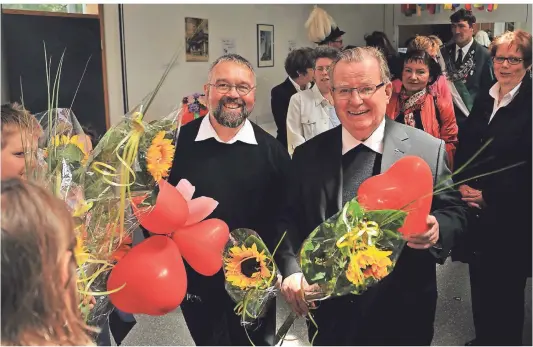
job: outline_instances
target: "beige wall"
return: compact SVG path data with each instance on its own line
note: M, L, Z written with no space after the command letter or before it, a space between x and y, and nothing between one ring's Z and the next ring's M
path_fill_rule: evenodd
M257 66L256 24L274 24L275 48L275 63L274 67L256 69L258 84L256 105L251 119L273 134L276 130L270 108L270 89L285 79L284 61L288 52L288 40L295 40L298 46L314 46L307 38L304 25L312 9L312 5L187 5L183 4L169 5L140 5L126 4L124 8L127 80L129 107L135 106L155 85L176 48L184 42L185 17L208 18L210 39L209 45L210 57L207 63L185 62L185 56L180 57L146 118L151 119L166 115L185 95L202 90L202 86L206 81L209 64L221 55L221 38L235 38L237 53L250 60L253 65ZM384 20L384 5L322 5L333 16L341 28L346 31L345 44L364 45L364 34L376 30L383 30ZM111 123L116 124L122 116L122 89L118 18L118 5L104 5L105 34ZM146 23L158 23L158 26Z

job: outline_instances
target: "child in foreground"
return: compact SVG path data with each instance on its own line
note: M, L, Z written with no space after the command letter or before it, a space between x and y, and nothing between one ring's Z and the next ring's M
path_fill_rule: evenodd
M88 333L91 329L85 325L77 306L79 300L76 287L76 262L74 252L76 245L73 221L64 203L50 194L47 190L32 183L16 178L1 181L1 300L1 345L93 345Z

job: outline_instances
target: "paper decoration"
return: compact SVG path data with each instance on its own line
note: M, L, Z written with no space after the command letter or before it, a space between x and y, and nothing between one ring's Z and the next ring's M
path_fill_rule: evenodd
M480 10L485 10L488 12L493 12L498 8L498 4L415 4L401 4L401 11L404 15L409 17L416 13L417 16L421 16L422 12L427 10L427 12L431 15L442 12L442 10L447 10L456 11L462 6L467 10L472 11L473 8Z
M235 39L229 38L223 38L222 40L221 38L222 48L222 55L233 53L237 53L236 50L236 48Z

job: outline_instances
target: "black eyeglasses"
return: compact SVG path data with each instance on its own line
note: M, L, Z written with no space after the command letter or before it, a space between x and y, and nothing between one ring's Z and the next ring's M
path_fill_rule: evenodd
M250 93L255 87L256 86L252 87L245 84L237 85L233 85L228 83L222 82L218 82L220 83L212 84L207 84L216 88L217 92L221 93L222 94L226 94L230 92L234 87L240 96L244 96Z
M353 93L353 91L357 91L358 94L361 99L368 99L381 87L386 83L382 82L377 85L367 85L356 88L344 87L333 87L332 90L337 96L339 99L343 100L350 99Z
M516 65L520 63L525 60L523 58L509 57L495 56L497 57L493 57L493 61L498 64L503 64L505 61L506 60L512 65Z

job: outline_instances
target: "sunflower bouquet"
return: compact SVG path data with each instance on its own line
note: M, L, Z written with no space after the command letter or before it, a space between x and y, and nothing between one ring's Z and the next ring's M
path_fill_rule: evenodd
M345 204L343 209L320 225L312 232L304 242L299 253L299 262L304 275L310 285L317 284L324 298L353 294L360 294L384 278L392 271L405 243L398 229L402 227L407 213L400 210L365 210L355 198Z
M85 163L88 158L89 139L84 133L77 119L71 109L65 108L54 108L50 110L34 115L43 130L38 141L37 160L36 165L30 170L32 179L38 181L49 188L55 196L65 201L73 214L79 214L78 209L82 208L83 200L80 182Z
M226 290L230 296L237 304L235 308L236 314L241 317L241 323L245 326L250 324L255 320L259 318L267 311L270 300L276 296L278 291L276 286L278 274L278 269L273 259L273 254L271 254L262 240L255 231L248 229L236 229L230 233L229 240L225 247L223 254L223 269L225 277L225 286Z

